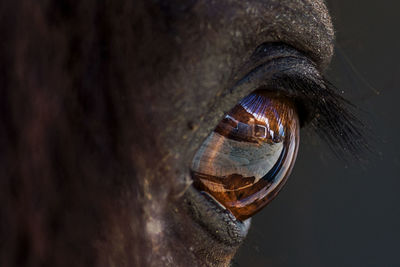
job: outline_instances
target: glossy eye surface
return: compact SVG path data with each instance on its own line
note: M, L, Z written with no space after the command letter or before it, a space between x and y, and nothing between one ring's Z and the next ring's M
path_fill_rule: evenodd
M227 114L203 143L193 158L191 169L194 185L199 190L209 194L234 214L237 219L244 220L255 214L277 195L287 179L293 166L297 153L299 141L299 120L293 104L289 99L274 97L263 91L256 91L243 99Z

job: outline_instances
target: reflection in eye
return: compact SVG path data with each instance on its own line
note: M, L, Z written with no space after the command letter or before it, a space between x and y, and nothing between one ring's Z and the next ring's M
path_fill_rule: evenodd
M194 185L199 190L208 193L234 214L237 219L244 220L256 213L275 197L286 181L291 171L296 157L299 141L299 120L292 102L284 98L271 97L266 92L256 91L243 99L225 116L212 133L208 136L195 155L192 164L191 169Z

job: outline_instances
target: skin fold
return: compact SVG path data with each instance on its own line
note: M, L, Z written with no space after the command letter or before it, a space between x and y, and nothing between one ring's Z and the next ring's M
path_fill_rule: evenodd
M52 1L48 0L26 1L4 1L0 5L0 31L3 43L0 49L0 126L0 241L0 266L228 266L245 235L246 229L235 239L212 233L216 228L225 231L228 218L216 216L217 209L206 210L203 198L193 191L189 169L194 153L226 112L256 88L243 86L236 90L231 89L260 63L250 58L261 44L280 43L295 49L311 62L317 71L323 72L332 57L334 32L324 1L310 0L234 0L204 1L200 0L142 1ZM280 68L294 66L283 59ZM272 70L281 71L273 66Z

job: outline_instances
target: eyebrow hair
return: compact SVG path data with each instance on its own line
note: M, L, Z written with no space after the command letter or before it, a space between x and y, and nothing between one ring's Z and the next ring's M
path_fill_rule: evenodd
M246 65L252 65L253 69L249 72L240 80L236 84L231 90L241 90L240 87L250 88L253 90L265 90L277 95L277 96L291 98L295 103L302 126L306 126L314 131L326 143L337 157L347 160L353 159L360 160L364 152L368 151L368 143L366 137L366 125L357 117L357 107L341 96L337 88L321 75L315 63L305 55L294 48L285 44L279 43L261 45L256 49L254 54Z

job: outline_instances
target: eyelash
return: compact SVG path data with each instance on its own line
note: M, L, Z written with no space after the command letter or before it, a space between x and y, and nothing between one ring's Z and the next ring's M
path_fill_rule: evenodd
M320 78L317 82L306 77L294 76L282 76L280 77L275 77L272 81L277 88L289 88L298 109L301 125L311 128L321 139L327 143L335 155L346 160L358 160L362 158L363 153L369 150L366 138L366 129L365 125L357 116L357 107L352 104L337 93L338 89L324 78Z

